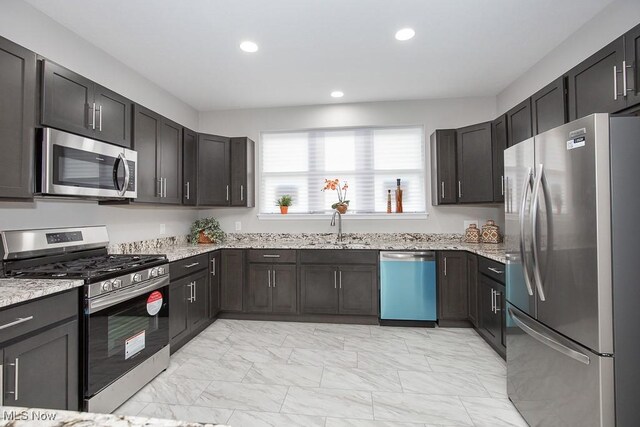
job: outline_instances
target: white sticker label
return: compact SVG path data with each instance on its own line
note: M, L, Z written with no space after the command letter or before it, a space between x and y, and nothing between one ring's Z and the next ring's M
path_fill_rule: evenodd
M145 329L137 334L125 340L125 360L132 357L141 351L145 348Z
M567 141L567 150L571 150L577 148L584 147L586 142L586 137L582 136Z
M159 313L163 303L163 298L162 294L158 291L153 291L149 296L147 300L146 307L147 311L149 315L154 316Z

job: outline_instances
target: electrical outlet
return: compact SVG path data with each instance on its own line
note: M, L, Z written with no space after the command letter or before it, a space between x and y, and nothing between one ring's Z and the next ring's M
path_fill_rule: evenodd
M166 224L160 224L160 234L162 235L166 234Z
M235 224L235 231L241 231L242 225L241 221L236 221Z
M465 220L464 223L464 229L463 231L467 229L470 225L471 224L477 224L475 225L479 228L481 228L480 221L476 219L477 220Z

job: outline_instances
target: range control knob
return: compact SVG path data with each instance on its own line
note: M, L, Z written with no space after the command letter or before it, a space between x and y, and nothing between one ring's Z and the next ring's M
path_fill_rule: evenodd
M113 280L112 285L113 289L117 289L122 287L122 280L118 279L114 279L116 280Z
M157 268L153 268L152 270L151 268L150 275L152 277L158 277L159 273L159 269Z
M159 275L163 275L167 272L166 271L165 267L158 267L158 273Z
M132 281L133 283L137 283L142 281L142 275L139 273L134 273L132 277Z
M107 281L104 281L101 286L101 290L104 292L109 291L112 289L112 285L111 282Z

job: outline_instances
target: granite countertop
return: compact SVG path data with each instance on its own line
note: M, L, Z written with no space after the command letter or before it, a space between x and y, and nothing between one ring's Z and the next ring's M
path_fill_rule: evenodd
M0 415L0 426L35 427L60 427L64 426L85 427L97 427L101 426L114 427L140 427L147 426L180 427L212 426L224 427L223 425L205 424L174 420L169 420L141 417L116 415L45 409L3 406Z
M171 262L220 249L357 249L382 250L465 250L505 264L505 250L503 244L475 244L462 242L462 236L454 234L382 233L361 233L345 234L342 242L336 242L336 234L304 234L245 233L247 234L229 234L227 240L219 244L202 244L196 245L190 244L183 238L170 238L128 243L120 245L113 245L109 248L111 253L159 253L166 254L167 258Z
M84 285L84 280L52 279L13 278L12 278L0 278L0 308L3 307L27 301L79 287Z

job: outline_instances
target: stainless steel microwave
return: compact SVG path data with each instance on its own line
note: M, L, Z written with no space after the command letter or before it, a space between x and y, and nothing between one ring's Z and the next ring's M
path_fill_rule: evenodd
M102 142L50 128L41 128L38 134L38 143L36 193L44 195L63 196L83 196L95 198L137 198L137 153L133 150Z

